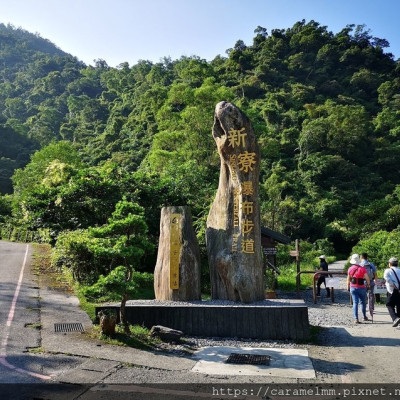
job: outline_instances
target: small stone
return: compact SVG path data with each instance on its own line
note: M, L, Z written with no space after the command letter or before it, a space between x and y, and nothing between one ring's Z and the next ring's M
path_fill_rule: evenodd
M170 342L174 345L174 342L179 342L182 336L183 336L183 332L181 331L166 327L160 325L156 325L151 328L150 332L150 336L155 337L155 336L159 337L162 341Z

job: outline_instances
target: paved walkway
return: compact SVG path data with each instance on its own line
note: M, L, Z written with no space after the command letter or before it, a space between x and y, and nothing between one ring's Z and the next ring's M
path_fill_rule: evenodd
M173 370L186 370L193 367L195 362L191 360L165 355L156 354L151 352L120 346L109 345L97 340L89 338L85 335L78 332L60 333L56 333L54 327L55 323L81 323L84 327L86 331L90 331L92 327L92 322L86 313L79 308L79 300L74 296L70 294L58 292L42 286L40 291L42 308L41 316L42 324L42 346L47 352L56 353L60 353L97 359L121 362L146 367Z
M336 261L333 263L329 264L329 271L336 272L343 272L345 266L347 262L347 260L338 260L340 261Z

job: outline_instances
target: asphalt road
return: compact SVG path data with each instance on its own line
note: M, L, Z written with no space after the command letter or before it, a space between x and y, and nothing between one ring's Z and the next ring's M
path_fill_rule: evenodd
M0 349L0 383L33 383L43 381L42 368L37 357L29 352L40 347L40 332L39 289L34 275L30 273L31 248L27 244L13 243L0 241L0 338L1 342Z

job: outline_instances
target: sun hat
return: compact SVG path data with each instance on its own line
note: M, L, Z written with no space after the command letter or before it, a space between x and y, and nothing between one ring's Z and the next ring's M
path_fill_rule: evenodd
M325 259L325 255L321 255L317 258L321 259Z
M353 264L357 264L359 265L361 261L359 257L359 254L356 253L352 255L350 259L350 264L355 265Z
M393 257L389 259L389 263L391 264L396 263L397 264L398 263L398 259L395 257Z

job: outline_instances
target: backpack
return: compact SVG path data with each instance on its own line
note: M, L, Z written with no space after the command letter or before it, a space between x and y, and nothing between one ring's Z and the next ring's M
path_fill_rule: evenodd
M375 271L372 265L368 262L363 265L363 266L367 271L367 273L371 281L374 279L374 271Z

